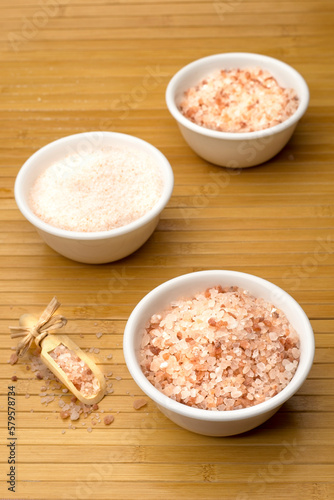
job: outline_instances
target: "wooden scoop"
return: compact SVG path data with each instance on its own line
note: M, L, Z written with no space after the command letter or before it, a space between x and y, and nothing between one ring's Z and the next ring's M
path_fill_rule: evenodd
M84 404L91 405L99 402L105 396L106 386L105 377L101 371L91 358L84 352L66 335L51 334L46 336L40 343L41 351L40 355L43 362L62 383ZM97 393L93 394L91 397L85 396L77 389L69 379L67 375L50 355L49 353L55 349L59 344L62 344L77 355L88 367L93 373L97 379L100 387ZM31 327L37 324L38 318L30 314L23 314L20 318L19 323L22 327L26 326Z

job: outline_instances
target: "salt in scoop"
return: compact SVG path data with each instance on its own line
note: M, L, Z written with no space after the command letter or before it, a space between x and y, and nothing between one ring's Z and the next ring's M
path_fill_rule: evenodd
M55 296L44 311L39 319L30 314L23 314L20 318L18 327L10 327L12 338L24 337L17 345L16 351L19 357L24 356L34 341L35 345L41 348L40 358L44 363L65 386L83 403L89 405L97 403L104 397L106 388L105 378L101 371L88 355L84 352L66 335L49 334L53 331L62 327L67 323L67 319L62 315L53 316L60 305ZM69 368L71 364L73 371ZM78 372L76 376L75 371Z

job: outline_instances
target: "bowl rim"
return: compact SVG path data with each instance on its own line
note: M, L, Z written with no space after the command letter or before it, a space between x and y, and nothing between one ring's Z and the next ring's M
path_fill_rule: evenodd
M242 420L252 418L271 411L275 411L292 396L296 393L306 379L313 363L315 348L314 333L307 315L295 299L278 286L264 279L251 274L228 270L218 269L188 273L174 278L163 283L145 295L132 312L126 324L123 340L123 351L127 367L132 377L141 390L157 404L168 410L181 416L203 421L222 422ZM251 280L274 293L278 293L294 307L297 311L307 338L308 348L304 356L303 365L303 370L295 373L294 377L282 391L270 399L252 407L235 410L221 411L213 411L191 407L171 399L156 388L150 383L142 371L136 356L135 343L136 335L140 334L136 329L136 324L145 309L150 303L151 299L158 295L162 296L176 285L189 279L189 289L198 277L204 276L211 277L217 276L217 282L222 281L224 277L236 277Z
M308 106L310 97L309 89L305 80L298 71L288 64L278 59L263 54L243 52L227 52L207 56L193 61L183 67L172 77L167 86L165 96L166 103L170 113L179 124L196 133L212 138L222 139L236 141L257 139L273 135L283 131L297 123L304 114ZM241 132L226 132L210 129L196 124L189 120L182 114L175 102L175 96L176 88L189 71L206 63L212 61L222 62L232 60L239 57L240 58L250 57L250 65L254 61L257 65L261 66L261 61L274 63L277 67L291 74L295 80L299 82L302 92L299 98L300 101L297 110L291 116L281 123L268 128L257 131L240 133Z
M25 218L38 229L51 235L68 239L89 241L96 240L101 240L119 236L129 233L147 224L162 212L171 197L174 185L174 176L172 168L169 162L163 153L153 145L146 141L135 136L118 132L106 131L91 131L65 136L49 143L40 148L27 159L20 169L15 180L14 191L14 195L17 206ZM129 142L129 146L145 146L145 150L155 158L158 165L164 173L164 178L162 193L157 203L153 206L151 210L138 219L126 225L106 231L99 231L85 232L62 229L45 222L34 214L28 203L21 197L21 190L24 189L23 184L23 179L39 158L46 150L61 147L66 143L75 142L92 136L94 134L100 134L104 137L108 136L116 139L119 138Z

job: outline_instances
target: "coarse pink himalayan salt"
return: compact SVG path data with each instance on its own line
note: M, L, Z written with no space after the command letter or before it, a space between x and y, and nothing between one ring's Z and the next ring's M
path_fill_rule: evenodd
M150 211L162 195L162 177L158 166L152 158L145 152L130 148L106 148L87 154L73 154L51 165L38 177L31 190L29 202L35 215L50 225L67 230L84 232L105 231L124 226L138 219Z
M298 109L299 101L294 89L280 87L275 78L267 71L257 68L252 69L238 69L222 70L209 75L194 87L190 88L185 92L183 100L180 105L180 110L184 116L198 125L214 130L226 132L251 132L269 128L284 121Z
M97 393L100 388L99 381L85 362L77 356L75 352L69 349L64 344L59 344L56 348L48 353L57 364L64 372L76 388L86 397L92 396Z
M265 401L279 393L291 380L297 368L300 356L298 335L292 327L283 312L262 298L256 298L246 291L237 287L226 287L216 286L192 297L173 302L169 308L158 314L152 316L142 338L140 354L140 364L143 372L150 382L160 391L172 399L192 407L209 410L232 410L250 407Z

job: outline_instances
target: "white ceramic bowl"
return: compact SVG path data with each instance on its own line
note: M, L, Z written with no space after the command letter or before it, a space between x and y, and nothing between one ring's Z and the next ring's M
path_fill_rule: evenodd
M62 138L43 147L31 156L20 169L15 184L15 198L19 209L26 219L34 225L40 235L49 246L61 254L69 258L80 262L97 264L111 262L125 257L133 252L146 242L158 224L160 214L168 202L173 190L174 179L172 169L167 159L160 151L150 144L136 137L124 134L111 132L87 132ZM70 231L58 228L44 222L34 214L29 205L29 192L36 179L47 167L71 154L92 152L97 149L113 146L134 148L147 153L155 160L160 169L163 180L163 191L160 199L154 207L141 218L125 226L108 231L88 232L90 233Z
M264 55L249 53L223 53L202 58L189 64L176 73L169 83L166 92L166 101L168 109L177 122L184 139L195 152L206 160L218 165L233 168L242 168L254 166L267 161L279 152L286 144L290 138L298 122L307 109L309 101L309 92L308 87L304 79L295 69L281 61ZM197 125L185 117L180 111L178 106L182 100L185 91L198 83L209 74L217 70L238 68L242 69L259 67L270 72L277 80L279 84L284 87L294 88L299 98L299 106L296 112L285 121L273 127L261 131L241 133L235 133L216 131Z
M305 380L311 368L315 351L313 330L307 317L300 305L287 293L275 285L265 280L255 276L238 272L225 270L215 270L197 272L180 276L164 283L153 290L144 297L135 308L129 318L125 328L123 348L126 364L134 380L144 393L153 400L164 414L180 426L197 433L214 436L224 436L242 433L259 425L272 416L301 386ZM191 407L175 401L163 394L150 383L141 370L138 360L138 353L143 332L151 316L169 306L172 301L185 297L190 297L195 293L216 285L229 286L239 286L249 291L255 296L261 297L269 301L283 311L299 335L301 347L301 353L299 365L293 378L287 386L278 394L269 400L249 408L230 411L211 411Z

